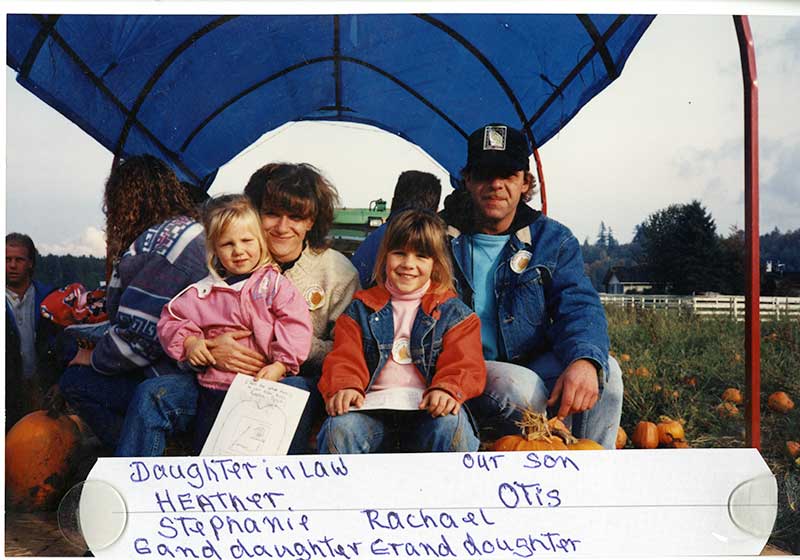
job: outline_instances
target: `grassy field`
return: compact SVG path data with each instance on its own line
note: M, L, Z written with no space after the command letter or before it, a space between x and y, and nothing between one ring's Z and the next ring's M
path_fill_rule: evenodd
M625 385L622 426L630 436L639 420L658 421L661 414L683 422L690 447L743 447L745 443L744 405L740 405L736 416L722 415L718 409L723 391L731 386L745 392L744 341L744 323L728 319L702 318L678 312L634 310L609 305L607 309L612 351L622 366ZM800 320L761 323L761 453L778 480L779 513L770 543L800 555L800 462L795 463L786 452L786 441L800 441ZM774 412L767 407L767 396L776 391L784 391L796 402L795 408L786 414Z

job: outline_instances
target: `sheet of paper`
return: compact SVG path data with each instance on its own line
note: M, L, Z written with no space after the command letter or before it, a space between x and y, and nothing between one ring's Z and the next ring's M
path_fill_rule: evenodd
M363 405L359 408L353 410L376 410L380 409L397 410L419 410L419 405L424 391L422 389L406 388L393 388L374 392L367 393Z
M645 557L758 555L765 545L777 513L777 483L759 454L753 449L660 450L345 455L341 456L100 458L89 477L112 486L125 499L126 511L86 512L86 524L120 522L121 536L111 546L92 548L95 556L119 558L285 558L302 559L413 558L498 559L550 557Z
M257 380L251 376L238 374L228 390L216 420L202 449L201 456L236 455L240 456L259 455L285 455L288 450L307 400L309 396L308 392L283 384L266 380Z

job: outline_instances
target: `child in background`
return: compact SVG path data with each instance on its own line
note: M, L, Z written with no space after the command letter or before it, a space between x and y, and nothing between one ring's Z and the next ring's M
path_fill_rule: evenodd
M197 374L200 387L196 419L195 446L199 453L212 427L228 389L236 374L214 368L215 361L204 341L232 330L249 329L252 335L238 342L264 354L270 362L257 373L256 378L278 381L286 375L295 375L309 352L311 341L311 324L306 302L291 282L282 276L270 257L261 227L260 218L245 195L225 195L208 201L204 210L203 223L206 234L207 263L210 273L206 278L189 286L175 297L163 308L157 329L159 338L167 354L178 361L185 361L197 368L206 368Z
M378 252L375 268L376 287L356 292L349 306L336 322L333 351L325 358L319 387L329 415L318 434L319 453L363 453L393 450L398 444L404 451L477 451L479 441L463 402L482 393L487 378L481 346L479 319L456 295L453 289L444 223L434 213L424 210L408 210L397 215L390 223ZM417 410L358 410L367 395L399 388L418 389L422 395Z

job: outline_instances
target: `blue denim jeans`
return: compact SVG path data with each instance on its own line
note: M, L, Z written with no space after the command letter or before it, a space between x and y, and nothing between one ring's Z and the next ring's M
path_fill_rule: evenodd
M168 436L189 430L197 412L199 389L195 376L188 374L163 376L144 380L139 386L132 397L115 455L120 456L159 456L163 454ZM317 379L298 376L286 377L282 382L297 388L309 391L310 395L289 450L289 454L311 453L308 443L314 421L322 416L324 410L321 397L316 387ZM196 453L200 451L213 423L213 418L210 423L197 420L205 426L199 426L193 441ZM218 413L221 402L215 407Z
M138 386L145 378L140 372L130 372L112 376L99 373L90 366L72 365L64 371L59 381L61 391L65 398L77 411L79 415L89 426L104 446L114 450L118 442L129 403Z
M448 415L434 418L426 411L392 411L378 410L361 412L351 411L343 415L327 418L323 424L318 436L318 453L323 454L348 454L382 452L392 452L399 447L402 451L413 452L476 452L480 443L473 428L466 410L462 407L457 415Z
M311 454L316 451L310 447L309 442L314 423L324 415L324 406L322 397L317 387L319 376L315 377L297 375L284 377L281 383L310 392L309 396L288 451L288 455L307 454Z
M146 379L138 385L130 401L115 452L116 456L128 457L137 456L160 456L164 453L167 437L176 433L187 431L190 427L196 413L198 394L198 385L193 374L175 374Z
M546 408L546 402L563 368L553 353L546 353L534 360L529 368L513 364L487 360L487 385L483 394L469 401L470 410L487 439L494 439L503 435L520 433L516 422L521 419L523 408L544 412ZM607 449L614 449L617 432L621 416L623 396L622 372L614 357L609 357L609 378L603 389L601 397L591 410L571 416L572 432L576 437L593 439Z

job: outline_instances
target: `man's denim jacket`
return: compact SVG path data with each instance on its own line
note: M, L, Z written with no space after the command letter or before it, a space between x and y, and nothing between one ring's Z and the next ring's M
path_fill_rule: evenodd
M520 203L507 244L503 249L495 277L499 332L499 360L527 366L539 355L552 350L564 367L581 358L589 359L602 368L603 375L599 375L600 390L607 379L609 344L607 323L604 310L597 293L584 272L584 263L578 241L567 227ZM455 266L457 288L461 298L473 308L472 255L471 235L463 234L452 224L448 229ZM511 259L522 250L532 254L527 266L518 273L512 268Z

